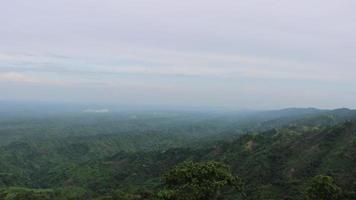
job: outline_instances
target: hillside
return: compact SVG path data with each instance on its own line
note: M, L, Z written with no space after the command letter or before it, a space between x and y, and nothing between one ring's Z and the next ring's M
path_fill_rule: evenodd
M331 128L301 132L291 129L274 130L258 134L249 134L231 142L223 142L212 147L198 150L194 149L171 149L167 151L146 153L121 153L109 158L100 161L90 162L79 166L71 170L71 180L74 185L81 185L93 190L105 191L118 188L127 189L133 185L148 189L154 189L160 185L160 176L174 166L186 160L202 161L207 160L216 160L228 164L232 170L246 181L247 191L250 199L304 199L303 194L306 185L311 177L320 174L330 175L349 193L354 192L356 176L356 160L354 156L356 152L356 122L348 122Z
M271 111L262 117L255 113L240 115L194 115L180 114L154 118L150 116L140 120L121 117L121 123L114 124L119 121L112 116L103 116L86 118L79 124L62 119L58 121L47 119L54 122L43 127L44 131L41 138L35 132L44 122L38 118L34 129L29 128L30 133L23 133L22 124L31 127L30 119L8 123L2 131L17 130L18 139L12 139L0 147L0 188L1 186L0 198L7 199L8 194L27 193L42 195L51 199L83 199L108 198L119 191L136 196L131 199L150 199L162 187L161 176L177 165L187 160L200 161L218 161L226 164L245 181L247 195L249 199L304 199L305 189L312 177L321 174L332 176L352 200L355 190L356 171L354 167L356 163L356 130L355 111L345 109L333 110L322 110L306 109L299 112L293 110ZM71 130L78 133L70 137L68 133L60 135L65 130ZM235 194L227 191L225 196L229 199L235 199ZM105 130L108 132L94 134L97 130ZM90 125L93 121L99 126ZM54 126L58 129L49 129Z

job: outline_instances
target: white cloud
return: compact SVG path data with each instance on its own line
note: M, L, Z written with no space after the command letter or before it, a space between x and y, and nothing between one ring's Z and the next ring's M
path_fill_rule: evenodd
M0 81L4 81L21 82L36 83L39 81L37 81L31 77L24 75L20 73L12 72L8 72L4 73L0 73Z
M88 88L88 97L99 96L101 90L109 90L107 97L101 94L102 98L111 99L111 89L117 91L117 99L123 98L122 92L126 94L128 102L132 91L149 95L152 93L163 99L168 95L171 98L181 98L186 94L196 102L203 101L209 98L217 99L231 96L231 103L243 96L256 96L256 102L264 98L269 94L276 94L287 102L292 102L287 96L279 94L287 94L295 87L298 92L293 101L307 98L312 94L319 94L321 100L329 95L342 102L342 96L354 97L356 85L356 67L356 60L353 54L356 50L354 36L356 32L355 11L355 1L349 0L282 1L278 0L193 0L189 1L159 0L146 1L136 0L76 0L34 0L30 2L10 1L4 2L0 9L0 79L3 90L6 85L11 93L11 83L21 83L17 88L32 84L37 86L55 88L61 87L74 90L71 94L64 98L70 98L84 87ZM270 105L276 99L270 98ZM251 99L246 98L247 105Z
M311 63L299 61L247 56L236 54L222 54L168 51L164 51L155 49L140 49L133 52L118 49L117 55L113 54L108 56L104 59L97 58L86 59L69 56L54 56L51 54L0 54L0 70L21 73L25 72L36 73L39 78L43 72L46 76L49 73L58 79L64 78L67 82L76 82L76 80L86 79L86 82L95 82L99 79L107 78L109 83L113 81L108 77L104 75L118 75L125 76L130 75L135 76L139 75L152 76L186 76L206 78L242 78L253 79L286 80L310 80L330 82L346 82L355 84L355 80L352 75L356 69L343 66L336 68L327 64L317 63ZM42 82L47 83L52 82L47 80ZM2 67L6 65L11 67Z

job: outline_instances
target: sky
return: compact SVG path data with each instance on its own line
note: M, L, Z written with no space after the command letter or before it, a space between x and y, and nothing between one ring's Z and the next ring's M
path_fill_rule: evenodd
M0 0L0 100L75 102L127 105L200 106L248 109L262 109L292 107L308 107L331 108L345 107L356 108L356 0L300 0L296 1L276 0L116 0Z

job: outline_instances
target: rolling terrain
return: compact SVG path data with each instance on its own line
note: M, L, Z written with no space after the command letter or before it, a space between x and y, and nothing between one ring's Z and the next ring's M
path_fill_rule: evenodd
M32 117L20 115L13 115L9 118L2 117L0 121L0 188L1 186L0 199L25 198L20 195L31 195L38 199L115 199L116 193L132 195L126 199L154 199L156 194L162 187L161 176L178 164L189 160L197 162L216 161L229 165L232 171L245 181L247 199L304 199L305 189L312 177L321 174L333 177L338 185L343 188L346 198L354 199L356 184L356 156L356 111L347 109L327 110L311 109L288 109L276 111L222 112L180 112L92 113L68 113L54 114L44 117ZM236 193L226 190L226 199L237 199Z

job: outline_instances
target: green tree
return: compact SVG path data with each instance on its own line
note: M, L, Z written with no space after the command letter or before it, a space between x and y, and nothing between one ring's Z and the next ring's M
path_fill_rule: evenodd
M184 162L183 164L179 165L166 174L163 178L165 189L161 191L158 195L160 199L167 200L212 200L223 199L222 191L224 188L231 187L239 192L244 196L243 189L243 184L242 180L238 177L233 175L232 174L228 167L220 163L211 161L204 163Z
M340 187L336 185L333 178L329 176L317 175L319 176L314 177L310 185L307 190L307 196L309 200L338 200L342 199L342 191Z

